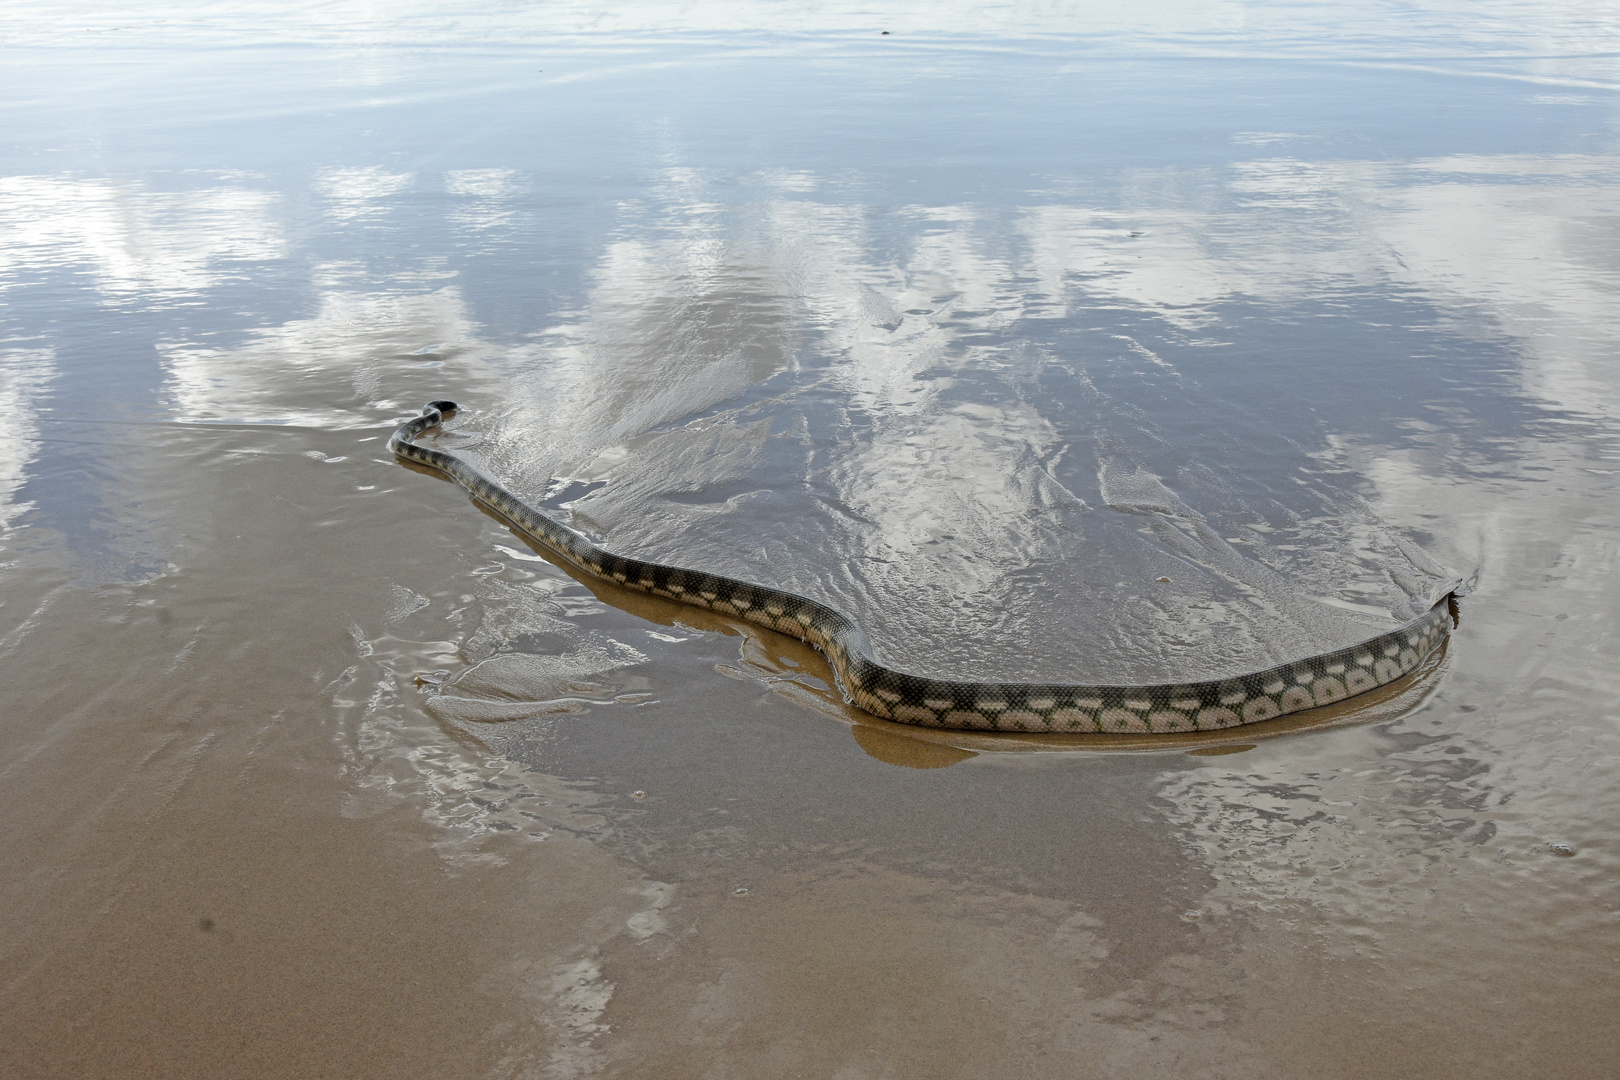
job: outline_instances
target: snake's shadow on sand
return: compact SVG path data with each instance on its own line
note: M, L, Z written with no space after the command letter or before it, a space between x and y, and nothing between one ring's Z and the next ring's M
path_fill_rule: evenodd
M947 767L987 752L1172 752L1214 757L1253 749L1259 741L1340 727L1391 722L1418 709L1439 687L1448 663L1451 635L1414 671L1398 680L1340 702L1220 732L1132 735L1098 734L993 733L924 728L887 721L847 704L837 690L831 666L820 652L803 641L752 623L621 587L577 570L531 539L499 512L471 496L469 501L531 551L587 589L603 603L649 622L744 638L744 655L779 658L780 679L765 667L756 666L761 684L793 703L849 724L857 745L870 756L891 765L921 769ZM400 466L459 488L455 482L438 471L401 459ZM808 674L827 688L821 690L794 677ZM1454 599L1452 617L1460 622Z

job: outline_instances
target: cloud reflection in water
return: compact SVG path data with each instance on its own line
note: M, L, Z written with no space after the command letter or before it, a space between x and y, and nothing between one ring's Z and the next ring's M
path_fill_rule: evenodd
M1336 436L1306 409L1280 426L1262 402L1234 399L1219 364L1186 361L1231 345L1235 305L1293 322L1348 308L1404 271L1373 200L1399 199L1403 176L1373 163L1308 167L1282 158L1238 167L1230 174L1164 175L1161 196L1131 213L1052 203L1003 212L971 204L893 209L817 199L839 182L801 172L754 177L755 199L720 201L716 179L687 168L668 171L656 202L624 205L582 313L538 338L517 407L501 426L501 463L537 492L557 474L610 482L575 506L583 522L626 551L782 583L857 611L900 663L927 662L986 677L1084 670L1089 678L1152 678L1167 670L1215 675L1354 640L1424 604L1443 570L1369 510L1353 478L1315 468ZM1109 469L1164 491L1163 506L1110 495ZM1170 402L1169 414L1202 417L1201 443L1182 444L1149 401ZM1250 460L1254 434L1282 442Z

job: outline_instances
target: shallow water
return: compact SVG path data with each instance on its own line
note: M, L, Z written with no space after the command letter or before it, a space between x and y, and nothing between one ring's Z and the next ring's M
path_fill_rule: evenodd
M487 6L460 9L12 7L0 20L6 132L0 175L0 396L12 425L0 457L0 656L13 691L0 733L0 1059L8 1075L973 1076L1609 1076L1618 1046L1619 552L1620 21L1551 5L1155 7L1129 17L1076 5L780 9L771 5ZM567 576L448 485L385 454L392 425L443 395L464 406L442 439L618 551L782 585L849 611L897 665L972 677L1159 680L1225 675L1347 644L1411 616L1455 576L1473 585L1444 656L1379 702L1201 747L962 739L872 722L842 706L817 655L794 642Z

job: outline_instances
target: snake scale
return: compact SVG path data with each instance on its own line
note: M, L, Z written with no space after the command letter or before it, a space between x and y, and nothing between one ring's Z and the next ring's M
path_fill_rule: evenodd
M492 477L453 453L415 444L414 440L457 409L452 401L435 401L395 431L387 445L399 457L442 472L465 487L473 497L575 569L620 586L744 619L806 641L827 655L846 700L876 716L902 723L936 728L1055 733L1168 733L1218 730L1261 721L1342 700L1392 682L1414 671L1450 632L1456 584L1425 613L1395 629L1345 648L1222 680L1135 686L975 682L934 679L893 669L880 662L866 634L848 617L823 603L783 590L695 570L628 558L603 550L583 535L522 501Z

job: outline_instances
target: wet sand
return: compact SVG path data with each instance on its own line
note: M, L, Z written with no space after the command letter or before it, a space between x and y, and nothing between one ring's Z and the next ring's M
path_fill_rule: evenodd
M117 482L146 489L195 557L147 584L93 588L19 559L8 598L34 607L8 627L14 702L5 727L5 1069L8 1075L670 1075L1386 1075L1606 1075L1615 1051L1611 840L1599 810L1615 739L1604 717L1575 708L1599 671L1590 642L1523 661L1521 640L1609 610L1600 591L1539 613L1542 541L1493 551L1507 585L1472 601L1466 622L1435 700L1397 722L1268 739L1239 754L966 752L949 768L928 741L901 768L892 730L856 728L755 685L719 677L712 665L738 658L740 637L704 633L695 652L665 662L654 717L565 713L526 729L434 723L410 681L457 646L400 632L396 587L447 601L503 532L449 487L381 460L361 433L150 426L122 429ZM1494 781L1491 758L1524 718L1544 720L1514 751L1514 769L1543 777L1528 790ZM629 627L636 616L605 607L598 617ZM1573 859L1549 853L1553 839L1576 845Z
M334 69L329 45L225 62L201 23L192 65L162 69L42 39L20 52L23 68L102 78L18 109L0 213L8 303L0 396L14 424L0 467L0 911L0 1074L11 1076L963 1077L1610 1077L1620 1056L1620 583L1620 445L1612 118L1615 91L1597 68L1571 69L1597 104L1538 100L1577 91L1525 81L1496 146L1453 147L1451 125L1389 122L1402 93L1509 109L1472 81L1356 73L1369 113L1332 122L1405 163L1251 125L1230 138L1210 110L1187 122L1256 161L1168 165L1168 138L1126 143L1100 179L1066 158L1010 180L936 160L935 101L985 86L1017 105L1016 70L940 39L779 146L770 117L735 117L764 166L680 125L764 70L717 47L574 44L552 55L592 90L546 121L580 171L522 158L504 132L527 116L531 55L426 56L398 43ZM467 403L445 440L637 553L771 568L871 615L887 648L914 658L935 618L940 663L1046 662L1115 643L1126 670L1265 655L1389 620L1435 565L1473 578L1456 636L1419 676L1374 698L1206 740L1005 739L903 729L844 707L817 656L795 641L569 576L440 478L388 458L391 425L443 395ZM754 46L789 84L824 88L824 30ZM1265 386L1274 424L1200 431L1201 402L1243 410ZM1159 122L1148 87L1191 77L1157 61L1119 82L1142 123ZM1300 78L1290 122L1311 123L1341 85L1275 69L1252 83ZM915 125L858 151L872 99ZM1014 51L1057 92L1068 61L1026 41ZM236 110L269 86L289 112L244 126ZM1071 565L1076 535L1093 544L1109 581ZM1209 93L1261 113L1237 78ZM915 580L929 583L905 613L886 606ZM962 112L985 139L1024 137Z

